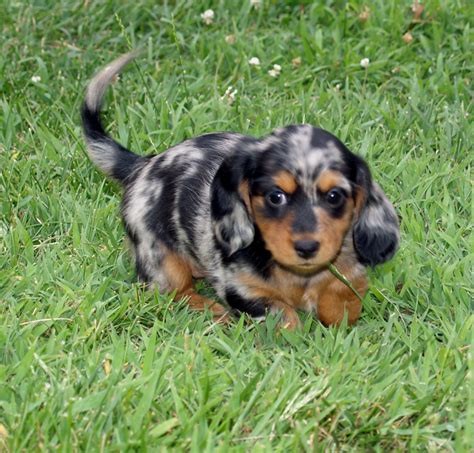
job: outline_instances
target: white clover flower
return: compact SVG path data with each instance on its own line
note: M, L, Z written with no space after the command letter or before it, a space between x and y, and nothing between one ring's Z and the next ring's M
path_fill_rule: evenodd
M362 12L360 13L358 17L361 22L365 22L368 21L371 15L370 7L364 6L364 8Z
M258 67L260 66L260 62L259 58L255 57L253 57L248 60L249 65Z
M281 71L281 66L277 64L274 64L273 69L269 70L268 73L271 77L277 78L280 75Z
M39 76L35 75L31 77L31 80L33 83L37 83L41 81L41 77Z
M292 59L292 63L293 67L297 68L298 67L301 65L302 61L301 57L297 57Z
M220 98L222 101L226 100L229 105L232 105L236 98L237 92L238 92L236 88L235 91L232 86L229 86L222 97Z
M261 5L261 0L250 0L250 5L256 9L258 9Z
M360 62L360 66L365 69L367 69L369 65L370 61L369 58L363 58Z
M409 31L402 36L402 40L407 44L410 44L413 40L413 36Z
M210 9L209 9L202 13L201 12L201 17L205 24L208 25L212 24L215 16L214 11Z

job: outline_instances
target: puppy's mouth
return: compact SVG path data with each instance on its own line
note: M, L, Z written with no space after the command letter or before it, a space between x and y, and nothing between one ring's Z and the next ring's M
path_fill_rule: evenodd
M308 262L306 263L301 263L289 265L281 263L276 263L281 267L286 270L294 274L308 277L316 274L321 271L324 266L322 263L317 264Z
M303 263L298 265L295 267L300 267L305 269L310 268L319 268L320 266L316 264L310 263Z

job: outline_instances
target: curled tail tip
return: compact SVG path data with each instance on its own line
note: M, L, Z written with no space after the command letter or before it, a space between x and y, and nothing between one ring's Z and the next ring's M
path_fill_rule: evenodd
M121 56L109 64L96 75L92 79L87 88L86 93L85 100L82 107L81 114L83 128L87 144L88 153L92 160L104 173L122 183L124 183L129 180L137 164L143 159L122 146L110 137L108 135L103 128L100 117L100 109L103 96L107 88L113 80L130 61L136 57L138 52L134 51Z
M112 82L115 77L121 72L123 68L139 54L139 50L137 50L125 54L119 57L109 64L97 74L93 78L87 87L85 99L84 108L94 113L99 112L104 94L107 88Z

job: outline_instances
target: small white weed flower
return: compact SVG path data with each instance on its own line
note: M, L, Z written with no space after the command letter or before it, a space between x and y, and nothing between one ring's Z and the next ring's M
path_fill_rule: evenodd
M212 24L215 16L214 12L212 9L208 9L203 13L201 13L201 17L205 24L208 25Z
M232 105L236 98L237 93L237 89L234 90L232 86L229 86L222 97L220 98L223 102L225 100L230 105Z
M268 73L271 77L277 78L280 75L281 71L281 66L277 64L274 64L273 69L269 70Z
M37 83L41 81L41 77L39 76L35 75L31 77L31 80L33 83Z
M259 58L255 57L253 57L248 60L249 65L258 67L260 66L260 62Z
M413 40L413 36L409 31L402 36L402 40L407 44L410 44Z
M226 43L231 45L235 43L236 42L236 38L235 35L231 34L232 35L228 35L225 37L225 41Z
M258 9L261 5L261 0L250 0L250 2L251 6L255 8L256 9Z
M369 58L363 58L360 62L360 66L365 69L367 69L370 63L370 62Z
M362 12L360 13L358 17L361 22L365 22L369 20L371 13L370 8L366 6L364 6L364 8Z
M302 62L302 61L301 57L297 57L292 59L292 64L294 68L296 68L300 66Z

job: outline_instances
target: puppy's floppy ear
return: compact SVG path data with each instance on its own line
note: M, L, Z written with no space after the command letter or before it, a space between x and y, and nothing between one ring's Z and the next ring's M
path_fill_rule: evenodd
M373 181L369 170L364 161L360 160L357 167L357 181L358 193L356 197L356 215L353 227L353 239L355 248L360 262L365 265L375 266L389 260L395 253L398 248L399 242L399 222L394 208L379 185Z
M254 169L256 161L256 155L246 150L238 149L224 160L217 172L211 186L211 215L215 237L228 256L243 248L247 247L254 240L254 226L249 209L249 188L248 181Z

